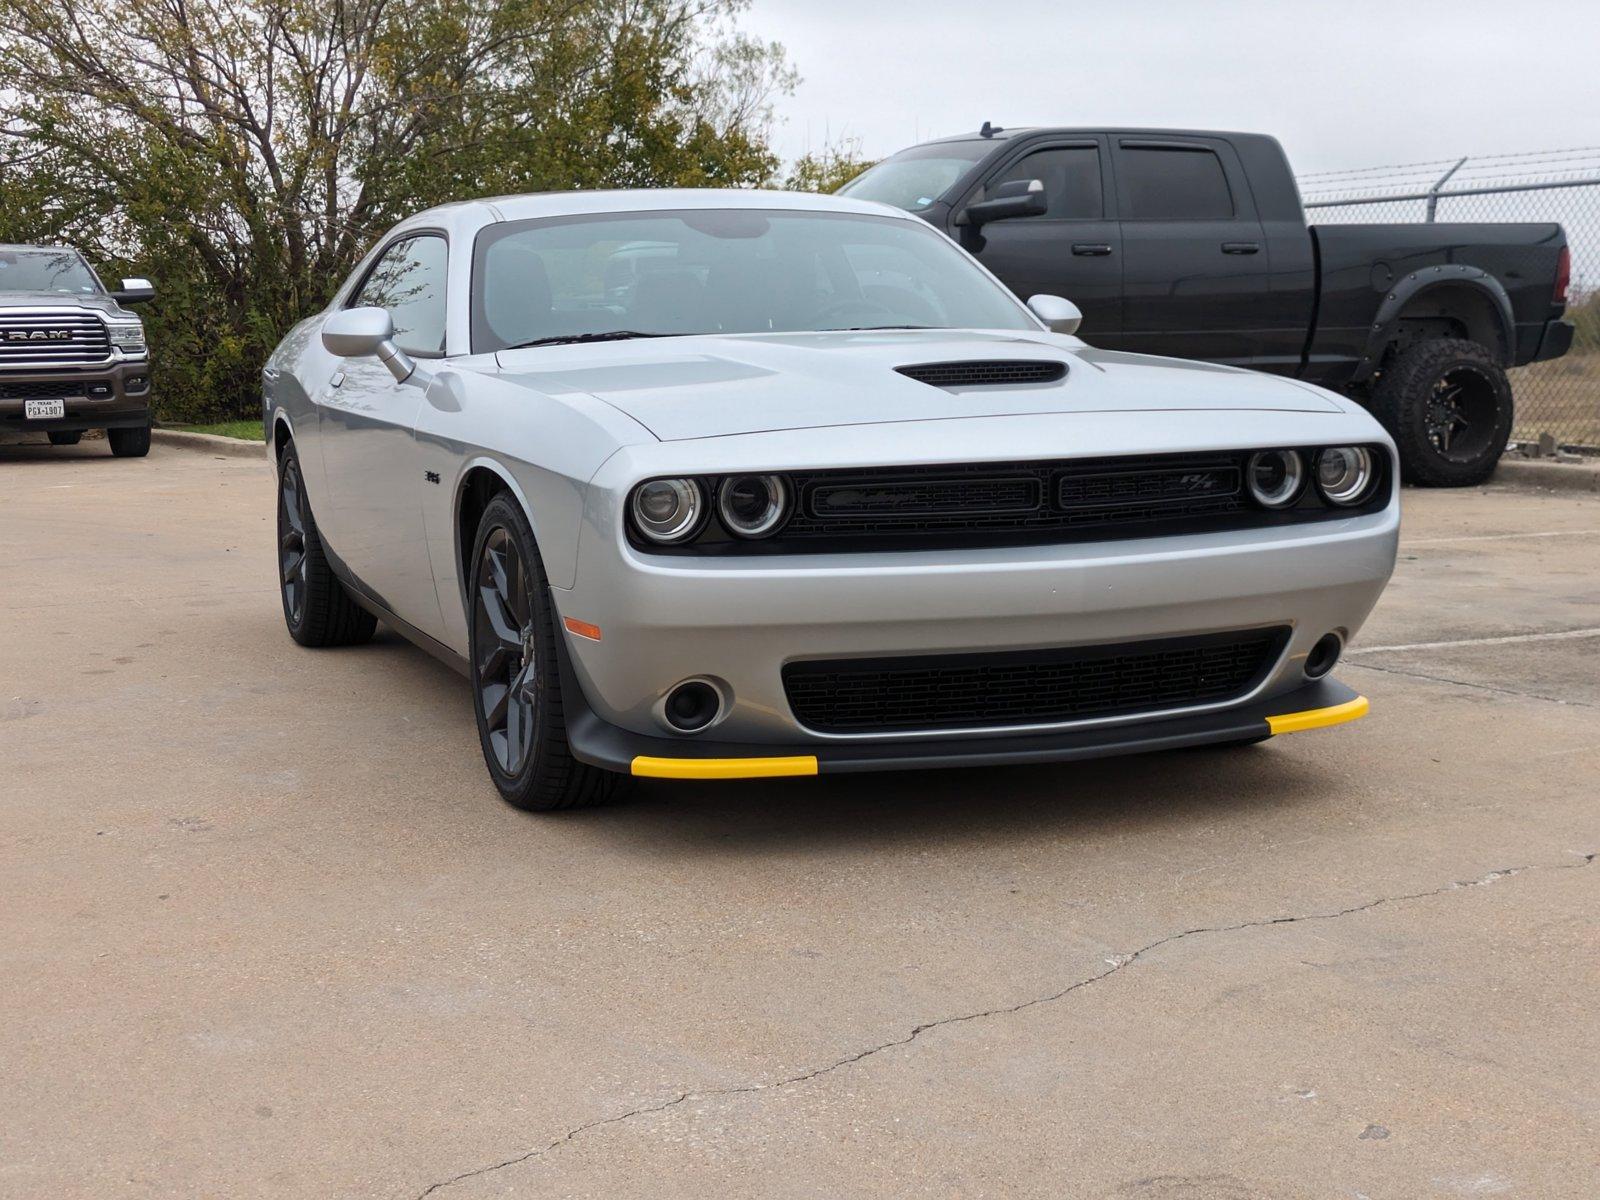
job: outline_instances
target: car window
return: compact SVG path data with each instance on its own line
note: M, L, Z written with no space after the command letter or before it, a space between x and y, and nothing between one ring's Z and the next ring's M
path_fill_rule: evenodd
M1204 148L1124 147L1118 149L1117 178L1122 217L1129 219L1190 220L1225 220L1234 217L1234 203L1222 165L1216 153Z
M0 250L0 292L54 292L80 295L98 294L101 290L94 275L76 252L63 249L30 248Z
M349 304L353 307L372 306L388 309L395 325L395 345L412 354L441 354L445 349L447 244L439 235L420 235L397 242L384 253Z
M481 230L474 249L472 308L473 347L477 351L498 350L538 340L620 331L673 335L791 332L891 327L1037 329L1020 304L949 241L918 220L848 213L727 209L592 215L502 223Z
M857 199L881 202L910 211L919 211L930 206L951 187L978 161L993 151L995 143L989 139L951 142L936 142L910 148L891 156L857 176L838 189L838 194Z
M1067 219L1097 219L1103 217L1103 198L1098 147L1093 146L1075 146L1042 149L1029 154L1003 171L987 184L986 191L991 191L997 184L1020 180L1038 180L1043 184L1048 206L1044 218Z

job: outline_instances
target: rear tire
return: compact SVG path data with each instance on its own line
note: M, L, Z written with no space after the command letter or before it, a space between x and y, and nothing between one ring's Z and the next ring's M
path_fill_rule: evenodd
M1494 354L1481 344L1463 339L1439 339L1420 342L1402 351L1384 371L1372 394L1372 412L1397 442L1404 481L1421 486L1461 487L1481 484L1490 477L1508 441L1513 421L1513 399L1507 375Z
M277 519L280 592L287 628L293 640L306 647L343 646L367 642L375 632L376 618L357 605L333 573L325 553L309 505L295 447L290 442L280 454Z
M554 611L543 564L529 523L518 502L503 492L486 505L474 542L468 577L468 609L470 672L476 721L486 766L503 798L514 807L534 812L602 805L623 793L632 778L580 762L572 756L565 729Z
M132 428L116 428L107 430L107 438L113 455L119 457L143 457L148 454L151 443L151 429L149 424Z
M78 444L81 439L83 431L79 430L71 431L52 431L48 433L49 442L56 446L68 446Z

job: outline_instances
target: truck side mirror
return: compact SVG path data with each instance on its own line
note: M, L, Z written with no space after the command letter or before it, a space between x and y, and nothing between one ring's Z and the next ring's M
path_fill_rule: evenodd
M409 379L416 368L412 359L393 342L394 330L391 314L381 307L357 307L334 312L324 320L321 332L322 345L329 353L342 358L377 356L399 382Z
M1069 335L1076 333L1082 321L1082 311L1071 301L1055 295L1039 294L1029 298L1027 306L1033 314L1054 332Z
M112 297L118 304L136 304L148 302L154 298L155 290L150 280L140 277L122 278L120 288L111 292Z
M1044 215L1048 208L1048 199L1042 182L1036 179L1007 181L996 185L987 199L968 206L957 220L957 224L979 226L995 220Z

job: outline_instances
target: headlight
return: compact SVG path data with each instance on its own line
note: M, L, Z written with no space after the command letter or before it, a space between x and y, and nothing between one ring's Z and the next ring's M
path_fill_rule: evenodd
M1268 450L1251 455L1247 468L1248 484L1251 494L1258 503L1268 508L1279 509L1289 507L1299 497L1305 477L1304 462L1299 452L1292 450Z
M146 347L143 327L141 323L107 323L107 330L112 345L127 354L144 354Z
M1329 503L1342 506L1359 504L1368 494L1375 478L1373 456L1367 449L1359 447L1334 447L1321 450L1317 458L1316 479L1318 490Z
M630 507L633 520L638 530L652 541L667 544L685 540L697 530L704 506L700 486L694 479L655 479L641 484L633 492Z
M735 535L750 538L759 538L773 533L788 515L788 489L783 479L775 475L742 475L728 477L721 484L718 493L718 511L724 525Z

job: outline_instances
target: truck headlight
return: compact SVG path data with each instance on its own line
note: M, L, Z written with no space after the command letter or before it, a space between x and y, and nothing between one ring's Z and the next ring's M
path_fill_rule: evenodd
M700 524L704 503L700 484L694 479L673 478L646 481L634 489L629 506L633 522L638 531L652 542L670 544L685 540L696 532Z
M1373 457L1370 451L1362 447L1333 447L1321 450L1317 456L1316 481L1318 490L1329 503L1340 506L1351 506L1359 503L1367 497L1375 477Z
M107 328L111 344L125 354L134 355L143 355L146 351L145 337L142 323L108 323Z

